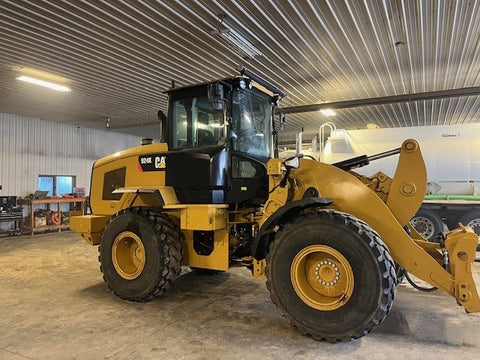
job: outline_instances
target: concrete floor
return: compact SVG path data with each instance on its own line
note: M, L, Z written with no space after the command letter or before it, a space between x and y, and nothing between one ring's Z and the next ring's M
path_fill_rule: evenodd
M234 359L433 359L478 359L480 355L480 314L467 314L456 304L454 299L438 291L433 293L420 293L404 283L398 287L393 308L385 322L371 334L350 343L330 344L315 341L298 333L280 316L270 300L264 281L254 279L246 269L239 268L217 276L202 276L189 272L180 278L173 289L162 297L147 303L133 303L122 300L110 294L102 279L97 260L97 248L89 246L72 232L5 238L0 238L0 359ZM480 272L480 263L475 263L477 279Z

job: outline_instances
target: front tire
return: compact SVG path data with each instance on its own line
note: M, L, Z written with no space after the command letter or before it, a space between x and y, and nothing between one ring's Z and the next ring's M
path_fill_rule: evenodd
M181 240L180 233L166 216L152 211L138 208L124 210L113 217L107 225L102 237L101 243L99 247L99 259L104 280L114 294L124 299L134 301L146 301L160 295L169 289L179 276L181 269Z
M396 280L394 263L386 246L375 232L364 223L350 215L330 210L320 211L301 215L287 224L277 233L267 256L267 285L272 299L281 314L287 318L293 326L299 329L303 334L312 336L315 340L325 340L329 342L346 341L364 336L384 320L392 305Z

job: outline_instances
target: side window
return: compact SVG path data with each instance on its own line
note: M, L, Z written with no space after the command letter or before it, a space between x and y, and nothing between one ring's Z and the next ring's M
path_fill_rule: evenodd
M116 188L124 187L125 183L126 168L122 168L114 170L105 173L104 178L102 200L120 200L123 194L116 194L112 193Z
M189 132L187 128L187 122L188 124L185 102L184 100L179 100L174 103L172 109L172 116L173 120L172 122L173 130L172 128L173 134L172 142L169 147L176 148L182 148L187 147L189 142L188 135L190 135L190 143L191 141L191 129Z
M223 112L214 110L207 98L201 97L196 97L189 99L183 99L173 102L171 113L172 119L172 139L169 145L172 149L198 147L216 145L221 145L225 143L225 129L223 117Z
M233 178L262 178L265 174L265 170L261 164L247 159L234 156L232 159L232 174Z
M223 113L213 112L197 111L197 146L217 145L225 143L225 139L223 133L224 130L221 121L223 118Z

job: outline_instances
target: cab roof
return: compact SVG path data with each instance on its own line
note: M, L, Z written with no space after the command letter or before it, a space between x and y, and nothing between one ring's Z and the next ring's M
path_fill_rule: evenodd
M233 83L239 79L245 79L249 80L255 87L264 92L269 93L273 96L278 96L281 98L285 97L285 94L274 86L252 73L248 69L242 68L239 75L232 77L214 80L206 82L189 85L178 87L171 87L162 93L170 94L172 92L190 88L198 87L218 82L229 84Z

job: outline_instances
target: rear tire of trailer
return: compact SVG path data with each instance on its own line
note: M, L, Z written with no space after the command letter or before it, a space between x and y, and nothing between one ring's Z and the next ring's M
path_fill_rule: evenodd
M458 221L464 225L466 226L470 226L479 237L480 237L480 210L476 209L471 211L470 211L460 217ZM476 250L480 252L480 242L477 246Z
M281 314L304 335L308 335L317 340L322 340L330 342L349 341L366 335L382 322L392 306L396 280L394 263L385 244L369 226L350 215L330 210L316 212L302 215L294 219L279 230L270 246L270 251L267 255L267 285L272 299Z
M443 223L440 217L436 213L429 209L425 208L420 208L414 216L410 221L410 223L420 235L421 235L427 240L432 242L436 242L436 238L439 233L443 232Z
M132 301L146 301L158 296L168 290L180 275L182 258L180 233L166 216L152 211L139 208L134 208L122 211L113 217L106 226L99 248L99 259L104 280L114 294L124 299Z

